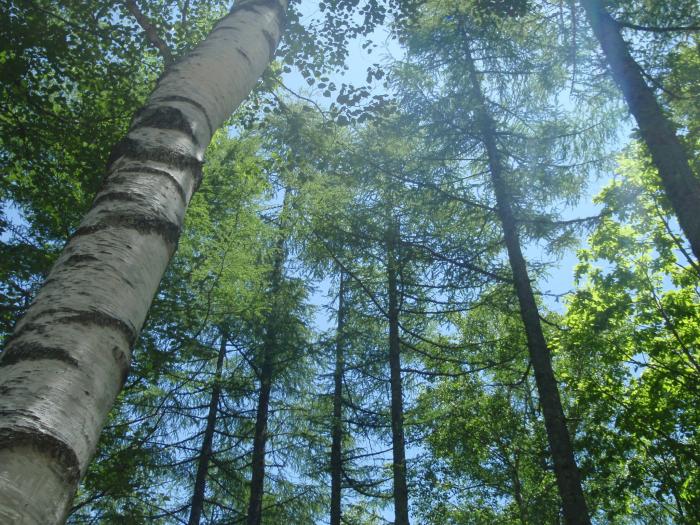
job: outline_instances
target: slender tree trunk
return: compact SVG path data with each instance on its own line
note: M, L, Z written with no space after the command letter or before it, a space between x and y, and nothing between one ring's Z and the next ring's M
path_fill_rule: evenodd
M666 194L675 212L681 227L689 241L696 259L700 259L700 181L693 173L689 164L688 156L675 131L673 123L667 118L657 100L654 93L644 80L641 68L630 54L628 46L620 32L620 27L607 11L602 0L581 0L594 33L600 43L613 77L620 88L631 112L638 124L640 133L647 146L658 172Z
M277 333L279 325L280 310L278 306L280 292L282 283L286 256L285 249L285 217L289 204L289 190L286 189L279 221L279 227L277 243L270 279L270 295L272 306L266 323L259 374L260 386L259 390L253 446L251 483L247 519L247 525L260 525L262 517L262 503L264 491L265 464L270 398L275 368L274 363L279 345Z
M33 303L8 340L0 365L0 523L51 525L64 522L80 478L84 475L106 416L128 373L131 351L165 269L175 249L186 207L200 179L203 155L213 133L249 93L270 60L280 37L287 0L250 0L239 2L198 47L164 74L144 108L137 114L126 137L115 147L110 160L106 179L92 206L57 261Z
M341 269L340 274L339 297L337 324L335 365L334 376L333 415L331 434L331 490L330 513L330 525L341 525L342 510L341 505L342 471L342 449L343 427L342 417L343 391L345 328L345 274Z
M264 490L265 462L270 396L272 384L272 373L271 354L266 347L262 366L260 370L260 386L257 409L252 459L252 471L247 520L247 525L260 525L262 517L262 502Z
M395 512L395 525L409 525L407 477L406 470L403 403L400 348L399 319L398 288L397 280L398 270L397 252L400 232L397 224L392 224L387 233L387 273L388 297L389 347L390 382L391 390L391 414L393 465L393 493Z
M474 62L467 44L466 63L472 84L472 91L476 106L478 130L487 153L491 180L497 203L497 212L501 221L508 255L513 274L515 289L526 334L530 358L535 376L557 482L567 525L590 525L590 520L570 437L551 361L551 355L544 336L534 295L529 278L526 262L523 256L517 230L517 223L513 213L511 198L500 153L496 140L496 125L488 110Z
M223 366L226 353L226 347L228 335L222 331L221 336L220 348L218 353L213 386L208 410L207 421L199 456L195 482L194 486L188 525L199 525L204 503L205 490L209 464L212 453L212 448L213 438L216 427L218 408L221 392L221 382Z
M514 496L518 509L521 525L526 525L528 524L526 507L522 492L522 486L519 474L519 461L517 451L513 460L512 471L512 480L514 492Z

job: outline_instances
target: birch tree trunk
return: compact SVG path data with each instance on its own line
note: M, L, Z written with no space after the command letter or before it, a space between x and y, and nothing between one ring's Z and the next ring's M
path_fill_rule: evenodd
M608 12L601 0L581 0L594 33L600 44L614 79L620 88L631 112L638 124L640 133L658 170L663 187L682 229L689 241L696 258L700 261L700 214L697 210L700 206L700 180L693 173L690 167L687 154L676 134L673 123L666 117L652 90L644 80L641 68L630 54L628 46L620 33L620 27Z
M226 349L228 334L222 331L219 351L217 357L216 367L206 422L205 430L200 451L189 516L188 525L199 525L204 506L206 482L212 450L213 439L216 428L218 408L221 395L221 382L224 362L226 354Z
M513 275L515 289L525 330L530 358L534 372L557 483L567 525L590 525L590 520L571 441L551 361L551 355L545 339L540 320L538 308L531 285L526 262L522 253L517 227L502 159L496 140L496 125L489 113L471 52L468 43L465 59L476 107L478 132L486 150L492 186L496 197L497 213L502 224L505 243Z
M401 370L398 287L397 280L398 271L397 248L400 244L398 224L393 223L387 233L387 272L389 339L389 354L390 376L393 467L393 493L395 512L395 525L409 525L407 476L406 467L404 424L403 394Z
M336 348L334 378L333 409L333 416L331 430L331 456L330 460L331 476L330 525L341 525L342 517L341 493L342 485L342 451L343 423L342 419L344 362L345 330L345 272L341 269L340 274L339 297L336 340Z
M63 523L79 482L94 451L103 422L127 376L132 349L163 274L177 244L185 209L199 183L204 152L213 134L249 93L270 61L281 35L287 0L249 0L238 2L230 14L219 21L204 41L163 75L144 108L137 113L126 137L113 149L104 183L91 208L64 249L25 317L19 321L0 360L0 524L49 525Z

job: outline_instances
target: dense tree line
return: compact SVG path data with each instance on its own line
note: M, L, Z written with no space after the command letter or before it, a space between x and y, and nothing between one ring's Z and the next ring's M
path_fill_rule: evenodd
M0 522L9 523L357 524L694 524L700 521L700 351L700 214L699 136L700 8L695 1L329 0L313 6L279 0L151 2L10 2L2 12L0 163L0 332ZM384 38L400 52L368 67L366 79L347 78L356 47L375 52ZM553 295L544 284L552 274L564 282L573 273L571 290ZM575 269L560 266L565 254L576 254Z

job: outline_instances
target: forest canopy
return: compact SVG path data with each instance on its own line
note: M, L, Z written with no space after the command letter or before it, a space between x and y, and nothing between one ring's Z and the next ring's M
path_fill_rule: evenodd
M700 7L696 0L235 0L6 1L0 13L0 524L59 524L610 525L700 523Z

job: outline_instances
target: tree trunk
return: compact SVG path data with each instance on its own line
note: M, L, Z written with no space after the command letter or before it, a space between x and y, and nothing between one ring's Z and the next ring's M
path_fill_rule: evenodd
M262 362L259 371L260 386L257 406L252 458L252 469L249 501L247 519L247 525L260 525L262 517L262 504L264 489L266 444L268 437L267 431L271 390L275 370L274 361L277 353L279 342L277 335L280 313L278 305L283 276L286 255L284 246L286 237L284 220L289 204L289 190L285 190L282 210L280 216L278 237L270 279L270 295L272 306L267 319L261 358Z
M341 270L340 274L339 297L336 340L336 348L334 378L333 411L333 416L331 434L331 491L330 514L330 525L341 525L342 512L341 507L342 471L342 449L343 427L342 419L343 391L345 328L345 273Z
M217 358L216 368L208 412L206 425L199 457L197 470L192 499L188 525L199 525L204 503L204 499L206 483L210 458L212 454L212 448L213 438L216 426L218 408L221 392L221 382L223 366L226 353L226 346L228 335L222 331L220 347Z
M263 363L260 372L260 386L257 409L252 459L252 470L247 520L247 525L260 525L262 517L262 502L264 490L265 460L267 437L267 429L272 378L271 352L267 348L264 350Z
M500 152L496 140L496 125L488 110L471 52L467 44L466 63L472 84L472 91L476 106L478 131L487 153L490 174L497 205L497 212L502 224L505 243L513 275L515 289L526 334L530 358L534 372L557 482L567 525L590 525L590 520L578 470L551 362L551 355L544 336L534 295L529 278L526 262L522 253L510 196Z
M281 34L286 0L250 0L241 2L217 24L204 42L165 73L143 109L136 115L127 136L113 149L105 181L91 208L64 249L34 301L8 341L0 363L0 522L47 525L63 523L79 482L94 451L103 422L127 376L131 351L166 267L176 247L186 206L199 183L204 152L213 134L251 90L272 57Z
M403 421L403 405L400 348L399 321L398 289L397 280L398 269L397 252L400 232L397 224L392 224L387 233L387 273L388 297L389 347L390 382L391 390L391 414L393 465L393 493L395 512L395 525L409 525L407 477L406 472L405 443Z
M613 77L620 88L631 112L635 118L641 135L657 168L665 192L675 212L681 227L689 241L696 259L700 260L700 214L697 210L700 206L700 180L693 174L688 161L688 156L675 131L674 126L664 113L653 92L644 80L641 68L630 54L629 49L620 32L620 27L607 11L600 0L581 0L594 33L600 43Z
M525 502L523 498L522 489L519 473L519 461L518 452L516 451L514 455L513 463L511 467L512 469L512 478L514 497L518 509L518 513L521 525L528 525L527 510Z

